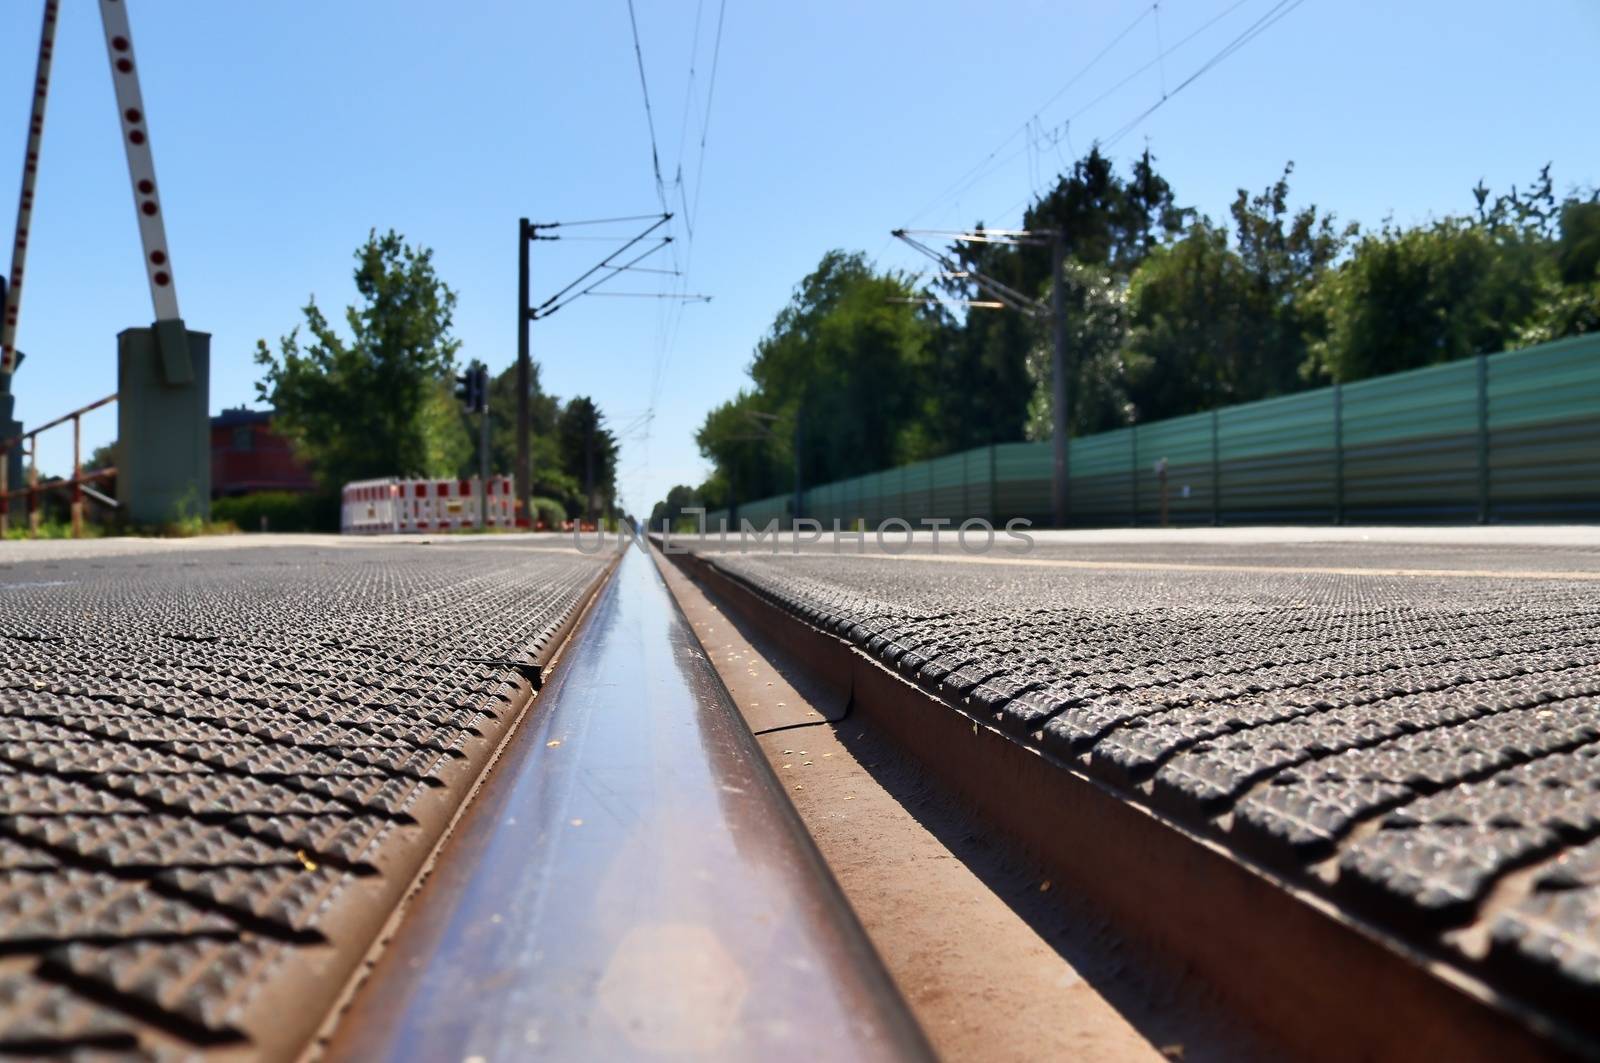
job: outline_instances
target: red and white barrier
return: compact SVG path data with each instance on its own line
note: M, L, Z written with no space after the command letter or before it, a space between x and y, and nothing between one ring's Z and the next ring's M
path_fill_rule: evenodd
M477 480L388 478L346 484L342 497L341 530L347 534L367 534L464 530L475 528L478 522ZM487 481L485 526L511 528L515 523L515 493L511 476L497 476Z

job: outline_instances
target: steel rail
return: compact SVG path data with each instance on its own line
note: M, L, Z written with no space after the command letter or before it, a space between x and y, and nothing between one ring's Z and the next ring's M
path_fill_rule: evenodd
M374 970L334 1029L328 1056L335 1059L602 1058L672 1056L706 1059L931 1059L926 1043L649 557L631 546L578 632L528 720L445 846Z

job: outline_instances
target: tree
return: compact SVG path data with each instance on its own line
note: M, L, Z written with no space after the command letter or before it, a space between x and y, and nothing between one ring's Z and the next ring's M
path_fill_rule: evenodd
M1481 181L1474 190L1476 214L1449 216L1406 230L1389 224L1362 237L1349 258L1310 293L1316 310L1326 315L1326 335L1310 346L1306 375L1326 380L1350 381L1600 329L1600 195L1593 191L1556 199L1550 165L1545 165L1526 190L1515 187L1495 197Z
M711 409L694 437L702 455L712 462L714 471L700 490L713 508L722 508L743 500L759 499L784 492L792 487L792 437L786 438L771 431L769 427L776 415L766 397L749 390L741 390L735 398Z
M1343 382L1445 362L1479 353L1494 353L1512 346L1549 288L1552 265L1523 234L1497 234L1491 226L1453 216L1404 231L1390 225L1360 238L1349 261L1328 276L1314 296L1327 321L1327 336L1312 345L1309 374Z
M450 336L456 295L435 273L430 249L408 245L394 230L379 236L374 229L356 255L354 278L360 302L346 309L347 340L331 326L313 297L303 309L310 344L302 347L299 326L281 339L276 354L260 339L254 359L264 368L257 395L277 410L277 424L312 466L324 488L334 490L347 481L394 475L451 476L471 450L449 387L459 341Z
M1134 368L1127 381L1133 420L1144 421L1185 414L1256 396L1249 370L1260 361L1254 329L1259 325L1253 281L1242 258L1229 247L1227 231L1202 217L1191 224L1181 239L1155 250L1132 277L1127 294L1129 327L1126 350Z
M695 439L716 468L715 481L702 489L708 497L725 491L733 500L749 500L792 490L795 448L798 437L802 474L807 482L823 482L862 473L917 457L919 422L925 409L927 321L918 309L907 277L873 271L862 254L830 251L800 284L758 345L749 371L753 385L709 413Z
M1277 182L1253 197L1240 188L1230 209L1234 221L1236 248L1250 286L1239 310L1250 315L1239 332L1242 344L1231 401L1246 401L1288 393L1302 386L1301 371L1308 353L1308 337L1320 334L1323 326L1316 304L1306 296L1359 232L1356 225L1337 228L1333 214L1319 215L1315 204L1290 213L1287 202L1293 163L1289 161Z
M1071 369L1069 435L1081 435L1126 425L1134 414L1128 391L1129 377L1139 375L1139 364L1130 365L1127 350L1127 287L1106 269L1069 260L1064 266L1062 283L1067 320L1066 337ZM1035 389L1028 410L1027 439L1048 440L1053 433L1053 348L1048 336L1031 348L1026 365Z
M529 384L531 437L532 495L568 502L581 498L580 481L567 466L555 434L562 407L558 398L542 391L540 363L533 361ZM515 468L517 419L516 368L513 364L491 378L489 386L490 468L493 473L507 473ZM476 474L478 469L475 449L459 466L456 475L465 478ZM477 414L461 413L463 429L474 441L477 437Z
M676 485L670 489L665 499L657 502L652 510L648 526L650 531L677 530L685 526L695 527L693 519L685 514L685 510L691 508L706 508L700 494L694 487L687 485Z
M1095 299L1113 294L1155 249L1178 234L1192 211L1177 206L1170 184L1156 172L1154 157L1147 149L1123 177L1096 144L1024 212L1024 229L1060 231L1069 260L1091 270L1072 277L1067 310L1075 381L1072 423L1077 432L1124 422L1126 399L1119 394L1121 371L1100 354L1079 355L1078 342L1101 336L1106 320L1077 321L1077 313L1102 314L1104 303L1078 305L1073 300L1096 288ZM960 320L945 312L935 320L929 360L928 439L917 456L930 457L989 443L1039 436L1041 416L1049 417L1048 344L1052 341L1047 321L1031 320L1013 311L973 310ZM956 242L948 251L964 273L980 272L1026 294L1048 301L1052 252L1048 246ZM969 275L942 279L937 286L956 299L970 300L987 298Z
M1587 200L1571 196L1560 210L1559 235L1555 246L1557 279L1548 285L1537 310L1521 333L1520 342L1534 344L1578 334L1600 331L1600 193L1590 192Z
M613 434L605 425L603 415L589 397L578 397L569 401L561 412L556 428L556 437L564 468L578 480L580 491L569 510L581 511L589 521L603 515L610 515L614 507L616 470L619 446Z

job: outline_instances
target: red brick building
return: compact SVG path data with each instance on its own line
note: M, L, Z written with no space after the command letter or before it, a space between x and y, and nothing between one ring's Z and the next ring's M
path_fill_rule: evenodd
M225 410L211 419L211 476L212 498L219 498L261 491L305 492L313 489L315 484L309 468L295 456L288 440L272 431L272 411L241 408Z

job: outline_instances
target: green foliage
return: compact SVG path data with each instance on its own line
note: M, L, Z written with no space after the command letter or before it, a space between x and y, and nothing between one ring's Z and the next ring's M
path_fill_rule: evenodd
M565 466L555 431L562 407L560 400L542 390L540 364L533 362L529 384L531 437L530 458L533 476L531 493L553 499L577 499L582 495L579 479ZM495 473L508 473L516 469L516 422L517 414L516 367L514 363L490 379L489 394L490 441L490 470ZM460 478L468 478L478 473L476 446L478 435L477 415L461 411L462 434L471 441L470 449L455 473Z
M568 518L568 514L564 505L559 500L547 497L533 496L530 501L536 514L537 520L545 525L549 529L559 530Z
M835 251L825 254L815 271L804 278L757 347L750 371L754 386L709 413L695 440L737 496L751 498L792 488L797 434L803 476L813 483L868 472L883 456L894 462L917 456L917 435L923 404L915 384L924 367L929 324L908 301L913 295L907 277L874 272L862 255Z
M1552 273L1553 262L1532 236L1496 234L1490 227L1460 218L1448 218L1405 231L1389 226L1358 241L1350 260L1326 279L1314 302L1327 315L1326 337L1313 345L1310 375L1338 381L1353 381L1375 375L1445 362L1479 353L1492 353L1515 345L1524 323L1534 316Z
M1063 293L1067 316L1067 346L1074 360L1069 425L1073 434L1084 434L1128 424L1134 413L1129 393L1130 380L1144 377L1145 359L1127 351L1128 313L1127 288L1106 269L1070 260L1064 264ZM1027 355L1027 369L1034 388L1028 409L1027 438L1036 440L1050 438L1053 429L1052 372L1053 351L1049 342L1037 342Z
M118 444L114 441L94 448L82 467L85 472L97 471L103 469L116 467L118 460Z
M339 530L339 496L322 493L301 493L282 491L264 491L218 499L212 503L211 509L213 520L229 522L244 532L333 532ZM266 529L262 528L262 518L266 518Z
M454 408L449 381L459 343L450 335L456 295L435 273L430 249L410 246L392 230L380 236L374 230L356 254L355 284L361 302L346 309L347 340L335 330L312 298L303 311L310 342L302 347L299 326L281 339L277 353L259 340L255 357L265 374L257 386L259 397L277 409L276 424L311 463L323 487L333 490L352 480L393 475L449 476L455 471L471 446Z
M1600 194L1592 194L1586 202L1571 197L1563 206L1560 216L1560 232L1555 249L1558 281L1546 284L1539 306L1523 331L1519 341L1525 344L1534 344L1578 334L1600 331Z
M695 517L685 515L684 510L690 508L706 508L700 494L694 487L687 485L676 485L670 489L665 499L656 503L649 518L648 531L659 532L665 527L674 531L695 526Z
M576 481L579 490L568 496L568 510L592 521L596 516L610 513L614 506L616 469L620 448L614 434L606 427L604 416L589 397L575 397L563 408L556 424L555 440L562 466Z
M71 520L57 518L41 520L37 535L31 535L26 518L19 520L14 517L3 538L9 541L17 541L35 538L56 540L71 538ZM85 538L100 538L108 532L105 526L86 521L83 529Z
M1548 165L1527 186L1496 195L1479 182L1474 210L1406 228L1389 223L1365 233L1312 205L1290 206L1291 163L1261 192L1238 191L1222 224L1181 205L1147 151L1122 174L1094 147L1024 212L1024 228L1062 232L1067 260L1063 278L1073 434L1082 434L1279 395L1334 380L1350 380L1600 330L1600 192L1557 194ZM862 255L831 251L796 290L756 349L749 387L708 414L695 439L714 469L696 493L709 511L791 491L798 426L802 481L819 484L994 442L1048 437L1051 429L1051 322L1016 310L960 309L964 304L993 298L972 279L977 271L1043 303L1051 296L1051 247L971 240L954 243L945 253L959 268L916 293L908 276L873 271Z

